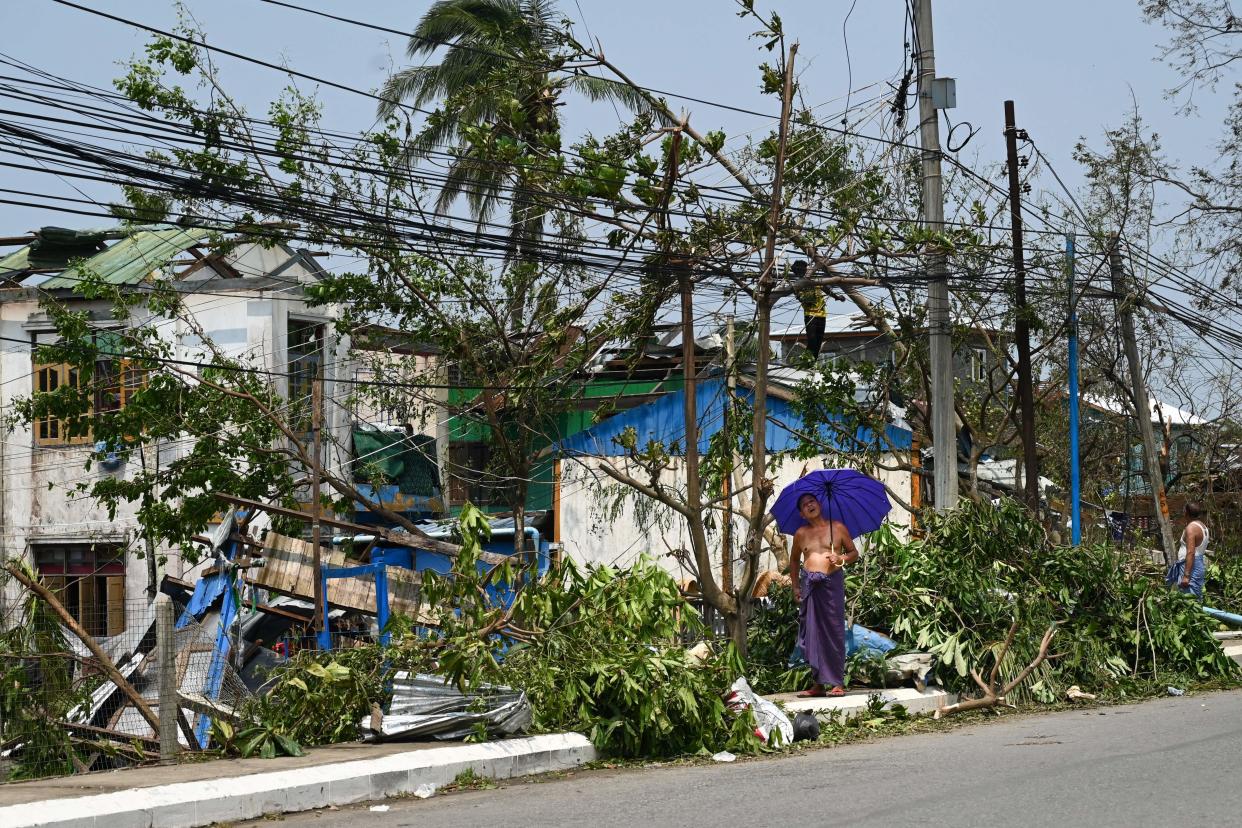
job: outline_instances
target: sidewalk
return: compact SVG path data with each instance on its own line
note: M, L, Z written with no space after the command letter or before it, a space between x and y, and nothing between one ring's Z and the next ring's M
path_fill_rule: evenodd
M781 703L792 716L805 710L825 717L833 712L843 719L853 718L866 710L870 696L878 694L886 703L903 705L912 714L932 714L940 707L956 703L958 696L938 688L928 688L923 691L908 687L885 689L849 689L844 697L798 698L796 693L770 695L765 698Z
M380 799L410 793L423 784L446 785L467 768L486 778L502 779L574 768L595 758L595 749L585 737L574 733L539 735L478 744L396 743L379 745L355 743L318 748L303 756L272 759L229 759L148 767L0 785L0 827L15 828L30 826L63 826L67 828L120 828L124 826L159 826L163 828L185 828Z

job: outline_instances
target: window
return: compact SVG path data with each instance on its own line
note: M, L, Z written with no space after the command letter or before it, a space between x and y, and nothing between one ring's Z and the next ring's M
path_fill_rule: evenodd
M81 378L79 369L66 363L41 363L35 362L34 367L35 392L40 393L50 393L66 385L76 388L81 388ZM34 424L35 442L39 445L61 445L85 443L91 441L89 433L70 436L71 421L51 416L39 418Z
M125 631L125 594L123 549L115 544L99 543L38 543L33 546L36 568L43 581L72 616L91 636L100 637L116 635Z
M290 422L296 432L309 434L312 424L311 402L314 380L319 376L322 369L324 348L324 324L290 318L288 322L287 345L288 393L290 405Z
M973 381L978 382L983 382L986 378L986 350L983 348L972 348L970 366L970 376Z
M134 394L147 385L147 372L128 359L106 359L97 361L88 387L80 367L69 363L42 363L36 360L33 364L34 390L38 393L51 393L64 386L91 390L85 424L51 416L40 418L34 424L35 445L49 446L85 444L93 441L89 420L92 414L120 411L129 404ZM106 331L96 333L96 344L101 344L99 337L108 336ZM35 346L51 343L36 340Z

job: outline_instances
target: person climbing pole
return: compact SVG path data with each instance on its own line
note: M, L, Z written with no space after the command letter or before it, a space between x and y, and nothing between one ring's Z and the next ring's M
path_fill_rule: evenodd
M803 309L807 349L814 358L818 358L824 338L826 323L826 304L824 291L812 284L798 287L796 295ZM792 264L792 273L795 283L807 280L807 261L799 260Z

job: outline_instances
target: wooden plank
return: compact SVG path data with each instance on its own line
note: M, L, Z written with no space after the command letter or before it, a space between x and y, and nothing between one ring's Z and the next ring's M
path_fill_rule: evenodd
M245 582L271 591L313 601L314 589L313 558L309 543L270 532L267 537L266 564L257 570L246 570L242 576ZM360 576L355 578L329 579L328 605L376 615L376 591L373 576ZM391 611L426 618L420 600L421 576L414 571L389 566L387 570ZM324 560L325 566L338 567L353 565L340 550L332 550Z
M98 736L111 740L126 742L136 741L155 746L158 750L159 740L155 738L122 732L75 722L59 722L60 726L64 727L68 730Z

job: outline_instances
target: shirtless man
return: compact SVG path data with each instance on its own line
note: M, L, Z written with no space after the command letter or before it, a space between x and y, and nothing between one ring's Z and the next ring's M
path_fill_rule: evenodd
M839 521L830 521L823 515L818 498L806 493L798 501L799 513L807 523L795 532L790 562L790 575L795 599L799 605L799 627L798 642L813 673L814 685L800 697L844 696L845 632L844 566L857 560L859 554L845 525Z

